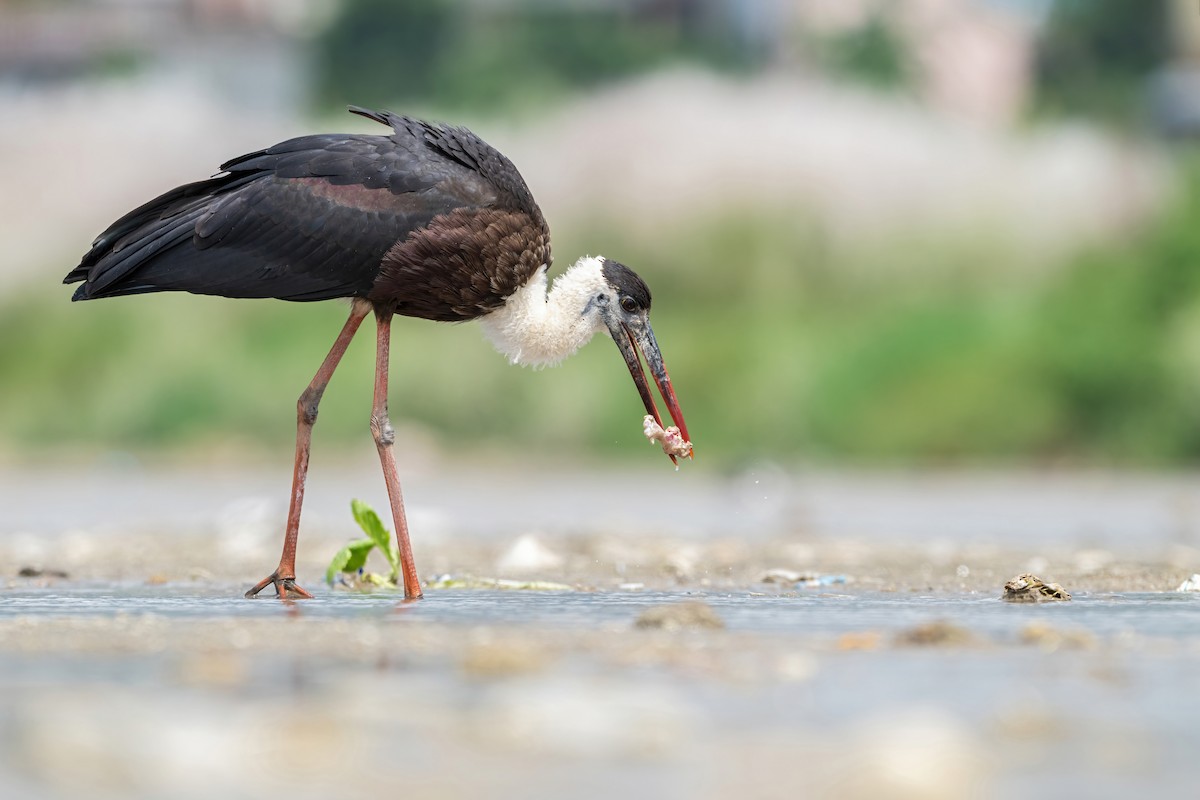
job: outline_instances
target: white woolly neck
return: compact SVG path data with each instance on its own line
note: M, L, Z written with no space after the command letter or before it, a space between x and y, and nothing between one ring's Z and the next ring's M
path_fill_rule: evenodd
M523 286L506 299L504 306L482 317L480 321L486 335L496 348L509 359L510 363L535 366L553 366L574 353L591 339L597 331L608 331L596 309L588 310L590 301L597 295L610 290L603 274L603 257L583 257L555 279L547 293L547 270L544 266Z

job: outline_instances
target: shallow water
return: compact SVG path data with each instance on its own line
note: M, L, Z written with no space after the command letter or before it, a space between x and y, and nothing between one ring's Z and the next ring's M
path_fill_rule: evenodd
M559 592L433 589L417 604L382 594L329 593L314 601L243 600L234 585L149 586L95 583L9 590L0 597L0 631L10 643L14 627L51 628L69 639L101 625L100 643L19 649L0 660L0 681L8 690L0 707L0 729L15 748L0 759L0 782L36 796L72 795L93 780L86 760L66 765L77 777L44 771L84 747L142 773L112 779L113 796L206 796L198 785L181 792L175 782L192 769L174 749L165 756L138 741L165 732L186 742L224 735L233 723L270 737L270 715L299 712L319 742L335 754L363 727L398 748L382 779L417 772L439 794L485 795L499 785L537 797L603 797L619 791L668 797L773 796L782 784L806 796L912 796L910 784L927 797L1008 796L1033 780L1042 791L1099 797L1190 792L1200 740L1200 595L1171 593L1084 593L1068 603L1015 605L977 594L840 590ZM633 622L648 607L699 600L710 605L726 629L669 633L635 630ZM900 634L936 620L954 624L973 637L967 644L919 647L899 645ZM199 783L210 791L249 797L236 787L257 786L253 762L228 766L243 784ZM1022 642L1031 622L1075 637L1047 647ZM258 653L259 637L282 632L286 640L333 636L314 648L273 645ZM464 666L479 643L500 654L496 672ZM60 742L46 727L90 730L107 717L89 740ZM454 773L467 758L493 764L486 776ZM276 756L294 768L306 751L291 740ZM367 634L373 644L365 657L337 653ZM897 757L932 775L892 775ZM533 663L504 667L509 644ZM315 778L301 797L330 790L326 778Z
M0 597L0 797L259 797L283 790L291 799L400 792L412 797L915 798L1046 796L1191 796L1200 773L1200 593L1128 591L1139 586L1173 587L1200 567L1197 480L1111 477L908 478L786 475L766 469L736 477L566 479L548 474L518 482L479 471L411 483L418 564L489 574L508 541L534 527L566 563L537 577L600 586L644 580L649 589L550 592L431 588L421 602L407 604L394 594L329 591L319 584L320 564L345 538L345 500L375 476L338 476L336 490L317 482L301 548L312 601L244 600L241 592L277 558L280 509L241 501L275 494L274 477L98 474L67 477L80 490L70 504L55 504L49 476L12 476L0 485L0 544L13 562L59 566L88 579L9 579ZM1072 602L1014 606L998 600L1002 581L1038 558L1074 594ZM725 628L667 632L634 627L646 609L688 601L709 605ZM847 573L847 584L785 590L756 580L765 568L818 566ZM744 547L723 577L731 589L704 585L725 541ZM964 638L912 646L905 636L934 622ZM617 495L630 498L615 515L577 512ZM629 551L648 577L627 578L614 564ZM689 547L699 554L691 575L672 558ZM466 508L451 486L474 498Z
M0 594L0 620L36 614L39 619L102 617L151 614L168 619L247 619L302 618L452 625L519 625L550 628L630 624L647 607L698 599L713 607L729 630L771 634L835 635L864 630L895 632L935 619L958 623L985 637L1014 639L1032 617L1105 637L1128 634L1182 641L1200 640L1200 592L1076 594L1069 603L1013 604L977 594L894 592L846 589L804 589L775 593L709 590L604 592L461 589L427 590L425 600L409 603L392 593L325 592L316 600L281 603L273 598L243 599L238 586L147 586L143 584L78 583L68 587L13 589Z

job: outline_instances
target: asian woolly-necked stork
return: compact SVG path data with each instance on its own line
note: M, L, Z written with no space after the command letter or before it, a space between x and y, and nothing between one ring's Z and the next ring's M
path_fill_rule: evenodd
M648 317L652 299L647 285L628 267L603 257L583 257L546 287L551 256L549 228L522 177L510 160L465 128L429 123L395 114L350 107L352 112L393 128L390 135L327 134L300 137L227 161L215 177L173 189L120 218L101 234L64 283L81 282L73 301L160 291L178 291L238 298L275 298L300 302L349 297L350 315L318 371L300 397L292 491L281 559L275 571L245 594L250 598L271 584L279 597L312 597L295 582L295 555L313 423L326 385L365 316L373 310L377 324L377 357L371 428L382 465L395 524L406 598L420 597L394 455L387 401L390 325L393 314L443 321L480 320L488 338L513 364L548 365L562 361L600 332L610 335L624 358L648 413L662 424L639 360L643 357L684 440L687 430Z

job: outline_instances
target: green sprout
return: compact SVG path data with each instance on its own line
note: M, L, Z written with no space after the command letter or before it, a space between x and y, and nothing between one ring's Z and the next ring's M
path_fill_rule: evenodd
M351 502L352 514L367 538L351 541L334 555L326 571L325 580L330 586L334 585L336 577L341 575L346 585L373 586L395 588L398 584L400 573L400 558L397 546L390 532L384 526L376 512L365 502L356 499ZM377 547L383 554L392 568L386 577L373 573L364 573L363 569L370 552Z

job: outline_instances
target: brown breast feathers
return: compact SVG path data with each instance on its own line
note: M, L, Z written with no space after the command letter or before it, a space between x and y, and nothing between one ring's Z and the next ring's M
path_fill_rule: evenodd
M492 208L460 208L439 216L394 245L383 258L380 271L368 296L372 302L392 308L397 314L441 321L462 321L476 318L498 308L550 258L549 234L543 221L520 211Z

